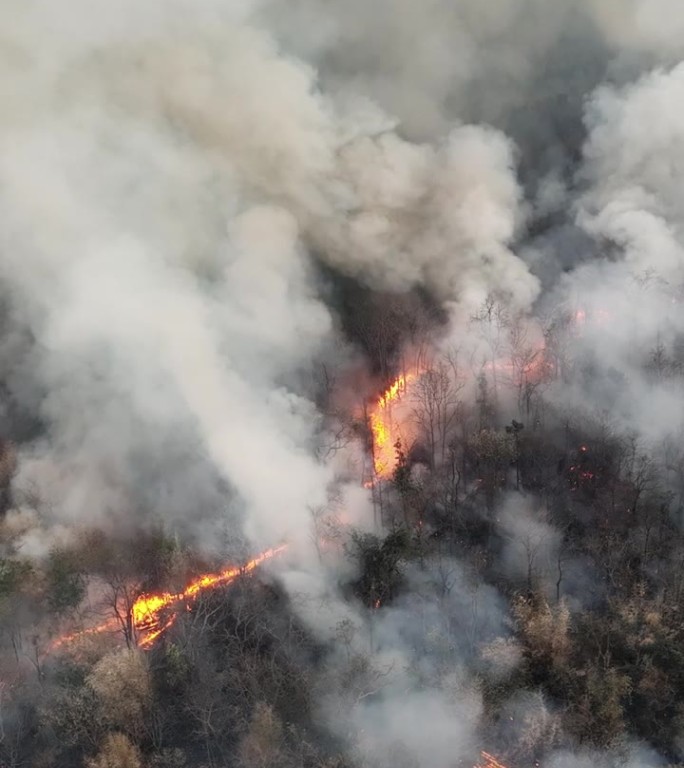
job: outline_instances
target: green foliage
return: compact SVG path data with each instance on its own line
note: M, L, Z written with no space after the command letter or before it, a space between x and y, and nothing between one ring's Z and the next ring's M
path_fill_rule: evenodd
M411 477L411 467L408 458L403 449L401 439L398 439L394 445L396 458L396 465L393 474L393 480L396 487L400 494L405 497L414 490Z
M47 590L47 601L49 609L55 613L60 613L78 606L84 597L86 588L84 579L80 571L79 565L72 551L55 549L50 553L46 570Z
M404 527L395 530L382 539L372 534L364 534L356 533L352 536L353 554L359 562L361 574L355 585L355 591L368 607L374 607L396 597L402 582L400 563L412 555L411 537Z
M170 690L180 691L187 682L190 674L190 666L186 656L177 644L173 643L169 643L165 647L159 670L164 683Z
M0 559L0 600L7 597L11 596L32 573L32 567L27 563L10 559Z

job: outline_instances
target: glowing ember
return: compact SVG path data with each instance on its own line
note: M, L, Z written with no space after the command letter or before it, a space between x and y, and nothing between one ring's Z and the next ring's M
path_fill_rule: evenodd
M607 310L598 308L589 311L586 309L579 309L573 313L573 318L575 326L580 327L591 323L595 325L605 325L610 323L612 319L611 313Z
M265 561L285 550L286 544L279 547L268 550L241 567L232 567L215 574L207 574L200 577L189 584L182 593L174 594L167 593L148 595L141 595L134 604L131 612L134 626L138 633L145 633L138 641L139 646L145 648L150 647L159 636L172 626L176 618L176 614L172 614L162 625L160 615L163 609L170 607L176 607L179 603L194 599L203 591L212 588L229 583L239 576L252 571Z
M50 649L53 650L87 636L98 634L109 631L115 631L119 626L117 618L112 618L100 624L93 627L70 634L61 636L52 642Z
M482 762L473 767L476 768L506 768L506 766L500 762L492 755L482 750L481 754Z
M503 358L485 363L483 369L506 377L508 381L517 385L532 384L537 384L553 378L556 372L555 365L549 357L545 345L541 344L533 351L519 359Z
M143 594L138 597L131 608L131 620L137 636L137 645L142 648L149 648L167 630L173 625L176 619L179 605L194 600L202 591L230 583L239 576L251 572L264 562L285 550L286 544L265 551L241 567L232 567L217 573L203 575L194 580L180 593L171 593ZM97 626L60 638L52 644L54 649L85 636L114 630L120 625L115 617ZM169 607L175 610L170 616L162 617L162 612Z
M582 482L586 483L594 480L596 477L595 473L589 470L576 466L571 466L569 469L569 473L573 476L574 480L573 490L577 489Z
M373 460L375 473L379 478L387 479L391 477L396 465L396 452L395 445L398 440L402 439L401 422L393 416L392 410L402 399L406 393L408 387L415 378L415 373L399 376L386 391L378 398L371 411L369 418L373 439Z
M589 447L585 444L579 445L579 452L578 463L569 467L568 472L570 480L571 490L575 491L582 487L592 486L593 481L598 479L596 474L591 466L589 466Z

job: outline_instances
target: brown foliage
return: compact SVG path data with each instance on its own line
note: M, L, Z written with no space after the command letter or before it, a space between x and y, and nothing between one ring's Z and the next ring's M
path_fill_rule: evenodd
M255 708L246 733L242 738L239 749L240 761L245 768L274 768L283 764L283 729L281 721L269 705L260 701Z
M569 635L570 625L570 613L563 600L557 606L551 606L544 600L534 601L519 597L514 604L513 611L518 622L526 647L527 656L534 663L543 661L551 667L561 668L566 665L571 648L571 640Z
M97 695L104 718L115 727L119 728L136 739L144 730L151 697L150 680L146 657L138 650L123 649L104 656L94 667L88 678L88 683Z
M119 733L113 733L106 736L99 752L96 757L87 761L87 768L142 768L142 761L139 749L132 743L126 735Z

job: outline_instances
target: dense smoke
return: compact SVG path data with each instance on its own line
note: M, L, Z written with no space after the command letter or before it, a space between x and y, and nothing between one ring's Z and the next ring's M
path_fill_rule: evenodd
M509 679L521 661L507 599L495 586L502 579L549 598L560 597L562 532L547 517L544 503L522 496L519 476L490 521L498 541L490 584L479 581L473 564L449 552L402 571L406 592L371 614L340 586L359 575L338 530L378 534L377 499L361 487L368 456L361 429L344 429L387 384L372 375L415 358L457 353L466 407L481 405L484 379L507 421L522 412L523 391L504 392L502 325L539 350L569 316L560 344L572 361L544 391L548 408L590 420L596 433L626 436L667 470L671 493L684 493L664 455L684 431L681 379L672 375L684 350L684 205L680 197L684 154L684 6L674 0L429 0L355 2L225 0L121 2L35 0L2 7L0 165L3 437L15 444L17 463L2 531L20 555L37 564L93 527L124 539L160 525L205 557L225 559L286 542L291 549L272 569L310 633L330 650L324 679L315 684L318 725L348 745L351 757L382 766L404 752L407 766L442 768L477 751L483 700L475 678ZM355 309L339 301L340 286L350 284L401 316L419 293L441 319L398 335L388 365L378 366L359 336L345 333ZM583 552L563 561L563 586L572 610L584 609L604 593ZM357 700L338 693L339 676L352 655L369 655ZM545 702L510 695L516 721L555 722ZM591 754L568 748L547 758L549 768L600 764L614 753ZM657 758L636 742L624 748L631 765L657 765ZM318 523L339 526L332 550L322 555ZM362 332L380 339L386 332L377 313ZM445 644L460 663L445 674ZM495 333L489 301L499 308ZM468 500L477 485L455 491Z

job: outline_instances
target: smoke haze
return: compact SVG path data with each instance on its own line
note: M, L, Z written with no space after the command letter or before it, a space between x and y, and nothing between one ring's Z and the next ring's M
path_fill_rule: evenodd
M316 510L327 510L342 525L374 532L376 508L361 486L367 447L357 431L331 451L340 422L330 403L352 403L357 412L389 382L374 380L378 360L368 360L334 293L345 279L357 290L408 302L419 293L447 320L422 329L429 353L456 348L467 377L463 397L474 408L477 375L501 362L475 317L492 296L539 346L554 319L567 312L583 321L567 338L574 365L545 389L550 408L599 421L654 454L684 431L681 378L653 375L653 357L673 361L684 349L684 205L681 194L684 147L684 5L674 0L512 0L188 1L10 0L1 4L0 71L0 284L2 292L2 435L17 444L12 506L3 524L23 557L39 562L88 527L132 535L161 524L209 558L234 556L238 541L255 551L287 541L291 550L272 568L310 631L324 643L335 642L344 621L355 627L346 649L331 653L328 673L335 677L349 653L368 653L382 686L365 686L353 702L319 689L320 721L372 765L384 765L400 742L409 766L441 768L476 749L483 702L471 673L484 667L483 648L502 653L488 674L508 679L520 662L506 600L491 583L477 587L472 562L451 556L403 573L412 595L371 616L339 586L357 571L339 551L323 559L311 528ZM531 571L552 600L562 534L515 491L491 523L501 542L493 572L523 585ZM549 757L548 768L589 765L614 759L567 752ZM569 565L568 603L585 605L579 558ZM450 646L462 665L443 679L440 642ZM399 338L389 367L417 353L406 338ZM414 654L426 635L434 642L416 671ZM326 393L317 384L322 367L337 375ZM517 394L500 396L509 422ZM630 757L632 765L656 765L655 758ZM415 637L409 629L417 614L423 618Z

